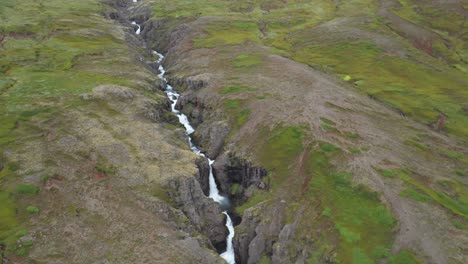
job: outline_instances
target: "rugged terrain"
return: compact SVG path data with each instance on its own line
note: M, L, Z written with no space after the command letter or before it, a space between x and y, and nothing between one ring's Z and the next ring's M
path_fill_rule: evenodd
M215 251L222 252L227 231L220 208L204 195L208 193L207 164L190 151L183 131L169 110L151 48L167 54L164 63L170 83L182 94L177 108L188 115L196 129L194 140L214 162L215 176L221 191L231 198L236 230L234 241L237 263L466 263L468 259L468 126L467 5L461 1L392 0L306 1L143 0L135 4L126 0L42 1L7 0L0 8L0 93L0 181L0 238L4 263L223 263ZM141 35L135 36L131 20L142 26Z

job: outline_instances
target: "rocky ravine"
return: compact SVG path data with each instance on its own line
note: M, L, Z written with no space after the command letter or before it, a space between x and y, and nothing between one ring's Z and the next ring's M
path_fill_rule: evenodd
M112 26L112 33L120 36L131 57L121 57L136 70L131 87L103 83L76 97L77 106L68 108L45 122L39 119L32 120L29 125L35 126L41 135L2 149L1 171L8 172L12 164L18 164L15 172L18 177L8 183L18 182L39 188L38 195L18 199L18 205L38 204L41 212L21 220L26 232L18 235L19 239L6 248L2 246L3 263L95 263L224 263L215 251L224 251L227 233L225 217L217 204L205 195L208 177L205 164L188 147L184 130L180 127L170 112L170 104L160 89L162 84L157 80L157 65L153 63L155 59L142 41L134 36L132 28L127 18L130 1L110 1L111 8L106 7L104 15Z

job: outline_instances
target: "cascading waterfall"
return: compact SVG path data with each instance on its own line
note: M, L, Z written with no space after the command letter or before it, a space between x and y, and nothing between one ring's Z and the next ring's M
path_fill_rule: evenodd
M130 24L135 25L137 25L138 28L137 29L135 32L138 36L139 35L141 31L141 28L139 24L138 24L134 21Z
M190 135L195 131L188 120L187 116L175 108L180 95L174 90L172 86L168 84L167 80L164 76L165 74L165 70L162 63L164 56L156 51L152 53L158 56L159 72L158 77L165 83L166 87L165 92L171 102L171 111L178 117L179 121L185 128L188 137L188 141L191 149L195 154L207 158L209 165L209 197L219 204L225 210L229 205L229 199L220 194L214 177L212 165L214 161L205 156L197 146L192 143L192 139ZM227 248L225 252L219 255L230 264L235 264L235 255L232 241L234 237L235 233L234 227L231 219L226 209L223 213L226 217L226 226L228 229L229 233L226 239ZM139 26L135 32L138 36L140 34L141 28L134 20L131 24ZM137 2L137 0L133 0L133 2Z
M213 173L212 165L215 161L208 158L192 143L192 139L190 135L195 131L189 122L187 116L175 108L180 95L174 90L172 86L167 83L167 79L164 77L165 71L161 63L164 58L163 55L155 51L152 52L160 58L156 61L160 64L159 68L160 74L157 76L165 82L166 86L166 93L171 102L171 111L176 114L178 118L180 123L185 127L188 137L189 144L192 151L198 155L207 158L209 165L209 197L222 206L222 208L227 208L229 205L229 201L227 197L222 196L219 192ZM235 264L235 258L233 246L232 241L235 233L232 221L226 210L222 213L225 214L227 219L226 222L226 226L229 232L227 239L226 237L227 248L225 252L221 254L221 257L225 259L229 264Z

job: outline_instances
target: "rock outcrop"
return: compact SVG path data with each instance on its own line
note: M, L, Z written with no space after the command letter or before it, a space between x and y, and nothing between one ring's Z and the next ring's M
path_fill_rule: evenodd
M198 227L201 232L207 236L212 243L219 251L225 249L225 239L228 233L228 231L225 225L225 218L218 204L211 199L205 196L199 183L195 177L182 178L182 177L175 180L171 180L169 184L171 190L169 193L177 208L180 208L194 226Z

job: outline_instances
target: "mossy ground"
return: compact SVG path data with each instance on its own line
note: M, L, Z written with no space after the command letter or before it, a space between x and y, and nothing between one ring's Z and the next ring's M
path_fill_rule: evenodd
M89 91L100 84L115 84L135 86L132 78L123 73L132 71L132 64L122 59L131 53L125 41L123 33L111 22L103 17L102 13L109 7L96 0L89 0L66 2L57 0L45 1L27 1L7 0L0 5L0 34L4 36L0 48L0 144L0 154L7 150L14 151L26 141L39 140L42 133L37 124L45 123L56 118L64 111L80 107L82 103L78 95ZM28 203L39 191L38 187L30 184L20 183L20 179L15 170L28 171L22 164L1 163L6 166L0 173L0 244L6 245L6 254L25 255L27 247L17 248L16 240L27 233L27 220L40 210Z
M453 59L439 60L422 55L420 51L413 47L411 40L406 41L400 40L399 49L408 53L408 57L401 57L388 51L373 39L356 40L351 37L315 32L315 27L321 23L338 20L344 17L365 16L370 22L364 25L357 25L359 29L377 32L385 37L394 38L393 33L377 14L377 7L374 1L343 1L333 4L328 1L296 1L286 4L281 1L244 1L235 5L223 0L217 1L202 1L189 7L187 1L164 1L154 9L157 15L191 19L202 16L218 16L224 19L209 23L205 30L207 34L194 40L195 47L213 48L228 45L244 44L248 42L256 42L271 47L272 51L334 74L341 78L345 76L356 88L422 123L429 124L435 123L441 112L449 117L444 130L466 140L468 136L466 110L465 102L468 95L465 88L468 81L464 70L468 67L462 57L467 55L460 35L468 29L458 14L424 5L420 8L412 1L401 1L402 7L395 13L417 25L426 26L448 38L451 45L441 44L439 53ZM233 61L235 67L251 67L260 66L261 60L250 54L240 54ZM437 51L437 42L433 47Z
M359 96L369 97L411 120L431 127L443 113L448 119L440 131L464 142L468 139L466 108L467 91L466 60L462 60L464 49L461 38L467 24L460 23L460 16L455 15L453 20L447 19L453 11L440 11L425 5L430 1L400 1L401 7L388 10L421 27L445 36L445 43L431 43L434 52L430 54L416 45L413 40L395 29L379 12L381 1L360 0L346 1L238 1L234 4L227 0L199 1L190 6L187 1L162 1L155 9L155 18L168 17L194 22L200 31L191 42L193 48L212 49L223 56L226 76L239 75L250 79L242 83L246 87L255 85L255 74L267 76L272 68L281 67L280 62L267 54L276 54L302 63L333 76L337 83L357 92ZM369 184L372 172L357 175L336 169L340 165L345 167L351 163L356 167L369 161L371 152L399 154L403 151L414 151L418 157L434 155L447 157L457 164L452 173L464 178L464 154L445 152L429 139L404 133L391 135L393 141L398 142L401 136L403 146L393 153L392 146L380 146L377 141L367 142L370 132L362 128L346 130L354 124L340 124L339 119L320 116L319 131L290 124L278 125L278 122L287 122L288 114L314 118L318 117L298 110L293 113L285 109L282 121L263 120L270 128L262 130L248 122L240 134L257 137L246 142L255 143L254 155L257 162L268 169L271 190L259 191L244 204L235 209L240 213L262 202L287 197L289 207L297 209L294 204L320 204L321 221L331 221L331 228L324 233L337 235L338 239L321 238L318 248L324 251L337 246L337 262L378 263L382 258L397 264L403 261L411 262L413 258L405 250L393 257L391 253L397 223L387 207L381 201L381 194L354 183L355 178ZM391 177L393 182L403 178L404 185L399 198L406 203L423 202L432 206L439 203L451 213L463 218L465 211L464 185L458 182L437 188L411 174L404 177L390 169L382 171L383 177ZM266 98L235 84L225 84L218 92L222 99L222 107L233 125L238 118L247 104L252 110L251 116L255 116L255 102ZM299 232L318 237L316 230L323 227L311 221L302 224L315 226ZM330 102L328 106L344 113L347 109ZM387 116L377 116L375 122L385 122ZM266 99L275 104L274 99L283 100L274 95ZM269 87L262 86L258 84L258 91L268 91ZM294 100L301 95L296 94L286 100ZM237 122L235 132L245 122ZM308 135L309 130L315 131L319 135ZM321 257L313 254L312 263ZM328 142L319 142L325 134ZM365 110L363 116L374 115ZM305 212L315 220L313 212ZM419 10L417 2L424 2ZM304 103L317 103L313 100Z

